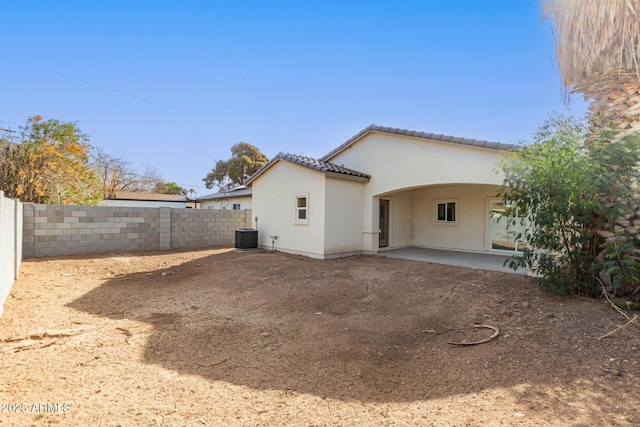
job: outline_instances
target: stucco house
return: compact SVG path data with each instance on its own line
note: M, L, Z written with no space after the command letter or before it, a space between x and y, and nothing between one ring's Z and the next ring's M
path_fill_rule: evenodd
M247 183L253 188L252 215L258 219L259 246L319 258L329 258L358 254L374 254L387 249L410 247L434 248L487 253L504 253L519 249L513 221L499 220L507 211L496 196L496 191L503 181L503 175L495 169L505 152L520 147L506 144L371 125L323 157L316 159L290 154L279 154L253 175Z
M239 210L252 209L252 188L244 186L238 186L227 191L219 192L196 198L198 199L200 209L222 209Z
M153 193L134 192L124 191L116 191L113 195L107 196L97 204L101 206L132 207L148 207L195 208L197 203L185 195L177 195Z

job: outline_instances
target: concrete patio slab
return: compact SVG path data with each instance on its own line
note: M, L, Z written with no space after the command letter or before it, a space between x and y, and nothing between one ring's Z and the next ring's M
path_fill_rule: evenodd
M515 271L504 264L508 256L501 254L478 253L436 249L422 248L402 248L400 249L381 250L378 254L380 256L440 264L465 267L491 271L496 271L514 274L526 275L527 271L520 269Z

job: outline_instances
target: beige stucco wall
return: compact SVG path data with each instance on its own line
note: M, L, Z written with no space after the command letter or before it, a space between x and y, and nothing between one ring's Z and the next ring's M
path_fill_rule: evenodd
M445 185L425 187L391 194L379 197L390 201L390 222L389 249L411 246L441 248L474 251L483 251L488 250L488 208L488 200L495 200L497 186L467 184L463 185ZM436 224L434 220L434 206L435 200L454 199L458 202L458 221L457 225Z
M270 236L279 236L274 246L278 250L320 258L324 257L325 201L325 175L286 161L278 161L268 171L253 182L253 216L258 218L258 234L260 247L271 248L272 242ZM308 195L308 224L300 224L295 222L295 198L299 195Z
M378 249L378 202L380 198L394 199L400 191L432 185L473 183L477 184L500 185L503 181L503 175L495 170L504 153L497 150L466 146L460 144L426 140L421 138L375 133L367 135L353 145L328 161L345 166L371 175L371 180L364 188L363 229L363 250L367 253L375 253ZM401 199L391 203L392 228L390 245L398 247L408 244L406 218L396 218L401 211L400 206L409 204L406 199ZM460 243L456 242L441 247L460 247ZM431 230L440 236L443 230ZM414 222L416 212L415 208L412 212ZM399 224L405 224L404 228L398 228ZM413 240L415 245L415 230ZM440 237L438 241L444 240Z
M412 191L413 201L413 246L452 249L474 251L488 251L488 232L489 227L488 200L495 198L497 186L483 185L451 185L449 186L436 186L419 189ZM454 199L458 202L457 211L457 224L447 224L435 223L434 200Z
M358 254L362 249L362 230L364 183L362 182L326 177L325 182L326 193L325 216L325 240L324 244L325 256L329 257L357 252Z
M494 169L505 153L500 151L394 135L371 133L329 161L371 175L370 183L334 178L283 160L276 163L268 171L253 182L253 214L258 217L259 243L261 247L271 248L271 235L279 236L274 248L283 251L321 258L353 253L378 253L379 213L379 199L388 199L390 204L389 248L416 246L476 251L488 251L488 199L495 197L495 191L503 181L503 176ZM458 203L458 224L436 224L434 218L434 203L435 199L455 199ZM307 195L309 199L309 223L302 225L295 222L295 195Z
M495 167L502 157L502 152L495 150L468 146L464 145L389 134L371 133L328 161L372 175L366 189L368 195L374 196L409 188L435 184L463 183L502 184L503 176L494 172Z

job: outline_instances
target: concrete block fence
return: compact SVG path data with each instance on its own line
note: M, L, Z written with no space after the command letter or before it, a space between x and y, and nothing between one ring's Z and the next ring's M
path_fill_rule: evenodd
M24 234L23 257L40 257L112 252L122 252L199 247L228 246L234 245L235 229L252 226L251 211L185 209L93 206L71 206L24 204Z
M16 200L4 197L4 193L0 190L0 316L2 315L3 309L3 305L10 291L12 285L14 281L18 276L20 265L22 258L22 237L23 215L23 204Z
M186 209L171 209L170 248L225 246L233 247L235 243L235 230L242 228L252 228L252 210Z
M239 228L250 228L252 224L251 210L208 210L161 208L44 205L21 202L7 198L0 190L0 317L3 310L3 305L18 274L21 260L25 258L99 253L224 246L234 246L235 230Z

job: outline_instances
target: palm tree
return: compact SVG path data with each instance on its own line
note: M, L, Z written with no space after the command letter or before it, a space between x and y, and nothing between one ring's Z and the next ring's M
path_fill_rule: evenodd
M572 93L579 93L592 100L589 109L592 114L591 124L600 129L612 129L620 132L620 137L640 128L640 0L543 0L543 17L552 21L557 32L557 60L565 88Z
M556 55L564 86L569 92L582 94L592 101L589 107L592 130L604 129L615 130L618 138L640 130L640 0L542 0L544 17L553 21L557 34ZM614 227L615 231L626 232L627 238L635 247L630 253L636 260L640 249L639 229L640 219L640 199L636 186L636 196L623 202L631 206L634 213L618 220ZM636 285L631 289L620 289L620 293L631 292L640 296L640 286ZM601 274L604 281L607 276Z

